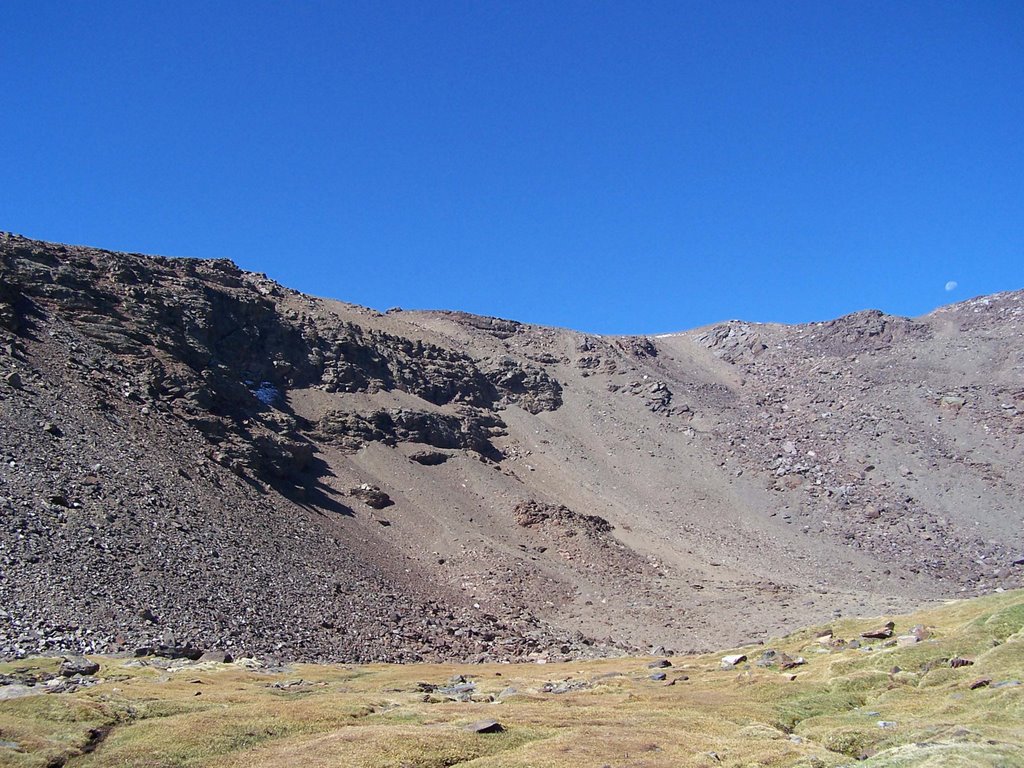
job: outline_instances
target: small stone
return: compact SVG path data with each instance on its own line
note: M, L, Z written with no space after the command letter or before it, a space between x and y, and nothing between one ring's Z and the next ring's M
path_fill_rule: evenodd
M668 668L672 666L671 662L666 659L659 659L661 660L652 661L646 666L651 669L657 669Z
M648 677L653 681L664 681L667 677L666 673L662 672L657 673L653 673Z
M940 400L940 404L942 407L958 411L965 405L967 401L964 397L953 395L945 395Z
M21 376L18 372L14 371L7 374L4 379L8 386L15 389L21 389L23 386L23 382Z
M897 727L898 723L892 721L881 720L877 722L878 727L884 729L891 729Z
M912 634L910 635L904 635L896 638L896 643L898 647L904 647L914 645L919 642L919 638Z
M992 682L991 678L983 677L984 678L979 678L970 683L969 688L971 690L975 690L980 688L989 686Z

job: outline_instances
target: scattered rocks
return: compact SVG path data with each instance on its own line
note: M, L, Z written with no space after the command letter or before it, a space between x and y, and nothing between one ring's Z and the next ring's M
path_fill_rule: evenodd
M516 524L525 528L534 528L549 522L592 535L609 533L613 528L609 522L603 518L596 515L590 515L577 513L562 505L554 505L532 500L519 502L515 507L513 513Z
M590 688L592 685L586 681L582 680L566 680L557 682L546 682L540 689L543 693L556 694L563 694Z
M436 688L435 693L460 701L470 701L477 688L476 684L472 682L460 682L449 686Z
M786 653L772 649L766 649L754 662L755 666L764 667L770 667L777 666L782 670L787 670L807 663L803 657L792 657Z

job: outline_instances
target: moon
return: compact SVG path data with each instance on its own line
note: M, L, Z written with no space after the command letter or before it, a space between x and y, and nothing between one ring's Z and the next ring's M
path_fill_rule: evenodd
M945 289L947 292L952 291L957 288L958 284L956 281L951 280L945 283Z

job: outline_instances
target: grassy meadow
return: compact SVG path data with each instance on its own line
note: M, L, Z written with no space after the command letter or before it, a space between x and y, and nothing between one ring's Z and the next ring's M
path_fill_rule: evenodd
M592 768L790 766L821 768L833 766L1007 768L1024 764L1024 590L936 606L908 616L844 619L759 645L701 656L673 657L669 668L648 668L651 658L623 658L562 664L472 665L293 665L269 668L246 661L224 664L97 657L100 683L68 693L31 694L0 700L0 765L21 768L238 768L299 766L305 768ZM60 659L33 659L0 664L0 674L54 673ZM757 664L767 647L806 662L787 669ZM891 640L865 640L858 636L888 620L896 622ZM927 638L907 646L894 640L919 624ZM503 731L477 734L466 727L484 720L498 720ZM722 655L745 654L748 660L723 669ZM827 628L835 634L831 642L820 638ZM951 667L956 657L974 664ZM861 648L841 642L857 639Z

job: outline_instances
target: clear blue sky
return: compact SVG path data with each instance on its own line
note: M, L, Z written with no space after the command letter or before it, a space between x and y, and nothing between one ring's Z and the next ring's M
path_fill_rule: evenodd
M1024 287L1024 2L531 2L59 3L6 0L0 8L5 35L0 51L0 228L44 239L161 254L227 258L301 290L377 307L452 308L598 332L664 332L731 318L787 322L823 319L870 306L908 315L981 293Z

